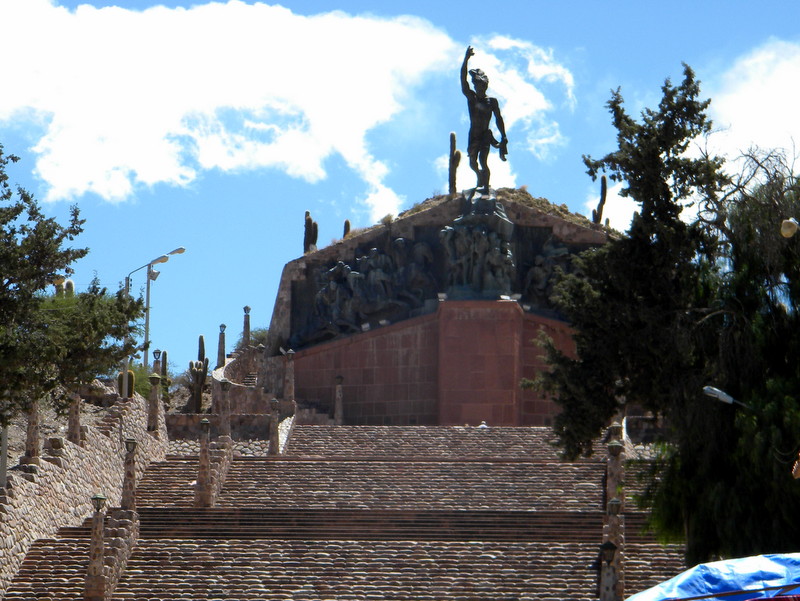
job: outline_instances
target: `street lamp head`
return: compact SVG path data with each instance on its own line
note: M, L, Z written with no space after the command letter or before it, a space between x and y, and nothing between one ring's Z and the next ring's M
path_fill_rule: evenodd
M783 237L788 238L792 237L797 231L800 225L794 218L790 218L782 221L780 229L780 232Z
M154 359L157 361L160 359L161 353L162 351L159 349L155 349L153 352Z
M226 324L221 324L219 325L220 333L224 333L226 329Z
M95 511L100 512L103 508L105 504L106 498L103 494L98 493L91 497L91 501Z
M126 438L124 442L126 451L127 453L131 453L135 452L137 446L137 442L136 439L130 438Z
M711 386L704 386L702 390L705 395L712 398L716 399L724 403L729 404L733 404L734 400L732 396L721 390L715 387Z
M607 540L600 545L600 553L603 561L610 565L614 559L617 547L613 542Z
M150 262L150 265L165 263L169 260L169 256L165 254Z
M185 248L181 246L168 253L168 255L182 254L185 252Z

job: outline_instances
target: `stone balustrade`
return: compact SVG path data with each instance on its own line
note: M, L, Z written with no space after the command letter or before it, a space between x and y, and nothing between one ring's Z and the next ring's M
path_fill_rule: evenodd
M147 432L148 409L146 400L138 396L131 399L118 399L106 417L97 427L81 426L81 446L59 437L46 440L36 474L12 469L8 477L8 485L0 490L0 593L4 592L20 565L32 543L41 538L52 538L60 527L78 524L93 511L90 499L96 492L102 492L108 499L109 506L118 506L121 500L126 437L137 440L136 474L139 478L151 461L164 461L168 446L166 428L161 410L157 429L153 432Z

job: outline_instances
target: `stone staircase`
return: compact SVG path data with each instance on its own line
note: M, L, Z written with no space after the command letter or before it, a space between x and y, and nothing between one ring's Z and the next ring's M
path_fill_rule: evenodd
M193 508L193 483L197 476L197 457L174 455L149 467L137 490L141 535L112 599L369 600L534 600L595 599L596 572L589 569L602 542L604 465L597 459L565 464L557 460L546 428L476 428L296 426L282 457L235 456L215 508ZM90 528L88 523L60 530L58 538L36 542L5 599L41 598L80 599L86 568ZM681 568L679 555L638 533L626 547L625 564L640 572L628 578L627 594L676 574Z

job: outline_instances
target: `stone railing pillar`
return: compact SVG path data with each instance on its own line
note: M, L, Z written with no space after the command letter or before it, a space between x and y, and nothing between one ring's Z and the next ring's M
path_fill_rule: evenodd
M284 391L283 398L286 400L291 401L295 400L295 386L294 363L294 357L295 351L290 349L285 353L286 361L285 368Z
M150 388L148 396L148 408L147 429L157 440L160 436L159 429L159 419L161 408L161 378L157 373L153 373L149 376Z
M607 566L604 562L603 567L609 574L606 578L606 585L610 587L608 580L613 573L613 583L612 592L608 592L605 598L601 595L602 601L616 601L624 598L624 575L622 569L622 563L624 552L624 519L623 515L625 497L623 488L624 478L624 446L622 438L622 426L616 422L608 428L608 455L606 465L606 498L607 502L604 529L604 544L608 543L614 547L614 553L608 555L611 559ZM603 573L601 569L601 580Z
M84 601L104 601L106 596L106 582L104 548L104 529L105 515L104 508L106 500L105 495L97 494L92 497L92 503L95 510L92 519L92 525L89 563L84 588Z
M251 308L248 306L243 307L244 314L243 325L242 344L242 348L247 349L250 345L251 330L250 327L250 312Z
M335 396L334 407L334 425L343 425L343 385L342 387L343 380L343 376L339 375L336 378Z
M231 408L230 395L231 383L227 378L223 378L220 382L220 386L221 394L219 406L219 432L220 436L231 437Z
M220 330L218 342L217 359L215 370L225 365L225 361L226 357L225 352L225 334L226 324L220 324Z
M598 558L599 566L599 601L621 601L621 597L617 595L618 573L614 565L617 554L617 548L611 541L605 541L601 546Z
M126 452L124 460L124 471L122 487L121 510L136 511L135 491L136 487L136 453L137 441L131 438L125 440L125 444Z
M25 470L35 473L39 467L32 467L40 465L41 448L40 437L40 427L39 408L38 401L31 401L28 413L25 447L24 455L20 459L19 464L26 466L32 466Z
M268 455L279 455L280 453L279 431L280 415L280 406L278 400L273 398L269 401L270 409L269 444L268 451Z
M210 421L204 417L200 422L201 431L200 436L199 462L198 475L196 483L194 507L211 507L211 501L210 462Z
M80 421L81 399L80 395L76 392L71 392L70 395L71 399L68 413L67 436L67 440L77 445L82 446L82 440L80 427L81 425Z

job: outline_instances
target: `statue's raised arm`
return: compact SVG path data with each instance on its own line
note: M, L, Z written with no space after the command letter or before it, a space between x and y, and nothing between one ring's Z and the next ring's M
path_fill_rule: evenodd
M501 115L497 99L487 96L488 78L481 69L468 69L468 61L474 54L473 48L468 46L461 69L461 79L462 91L467 98L470 120L470 126L467 151L470 166L477 176L477 187L488 193L490 172L488 166L488 156L491 147L499 148L501 160L505 161L507 152L507 141L504 122ZM501 136L500 143L496 140L490 127L492 116ZM474 90L470 88L467 78L468 73L471 77Z
M461 77L462 91L466 97L470 98L470 95L474 95L474 92L470 89L469 84L467 79L468 69L468 64L469 58L474 55L474 51L472 47L468 45L462 65L461 72Z

